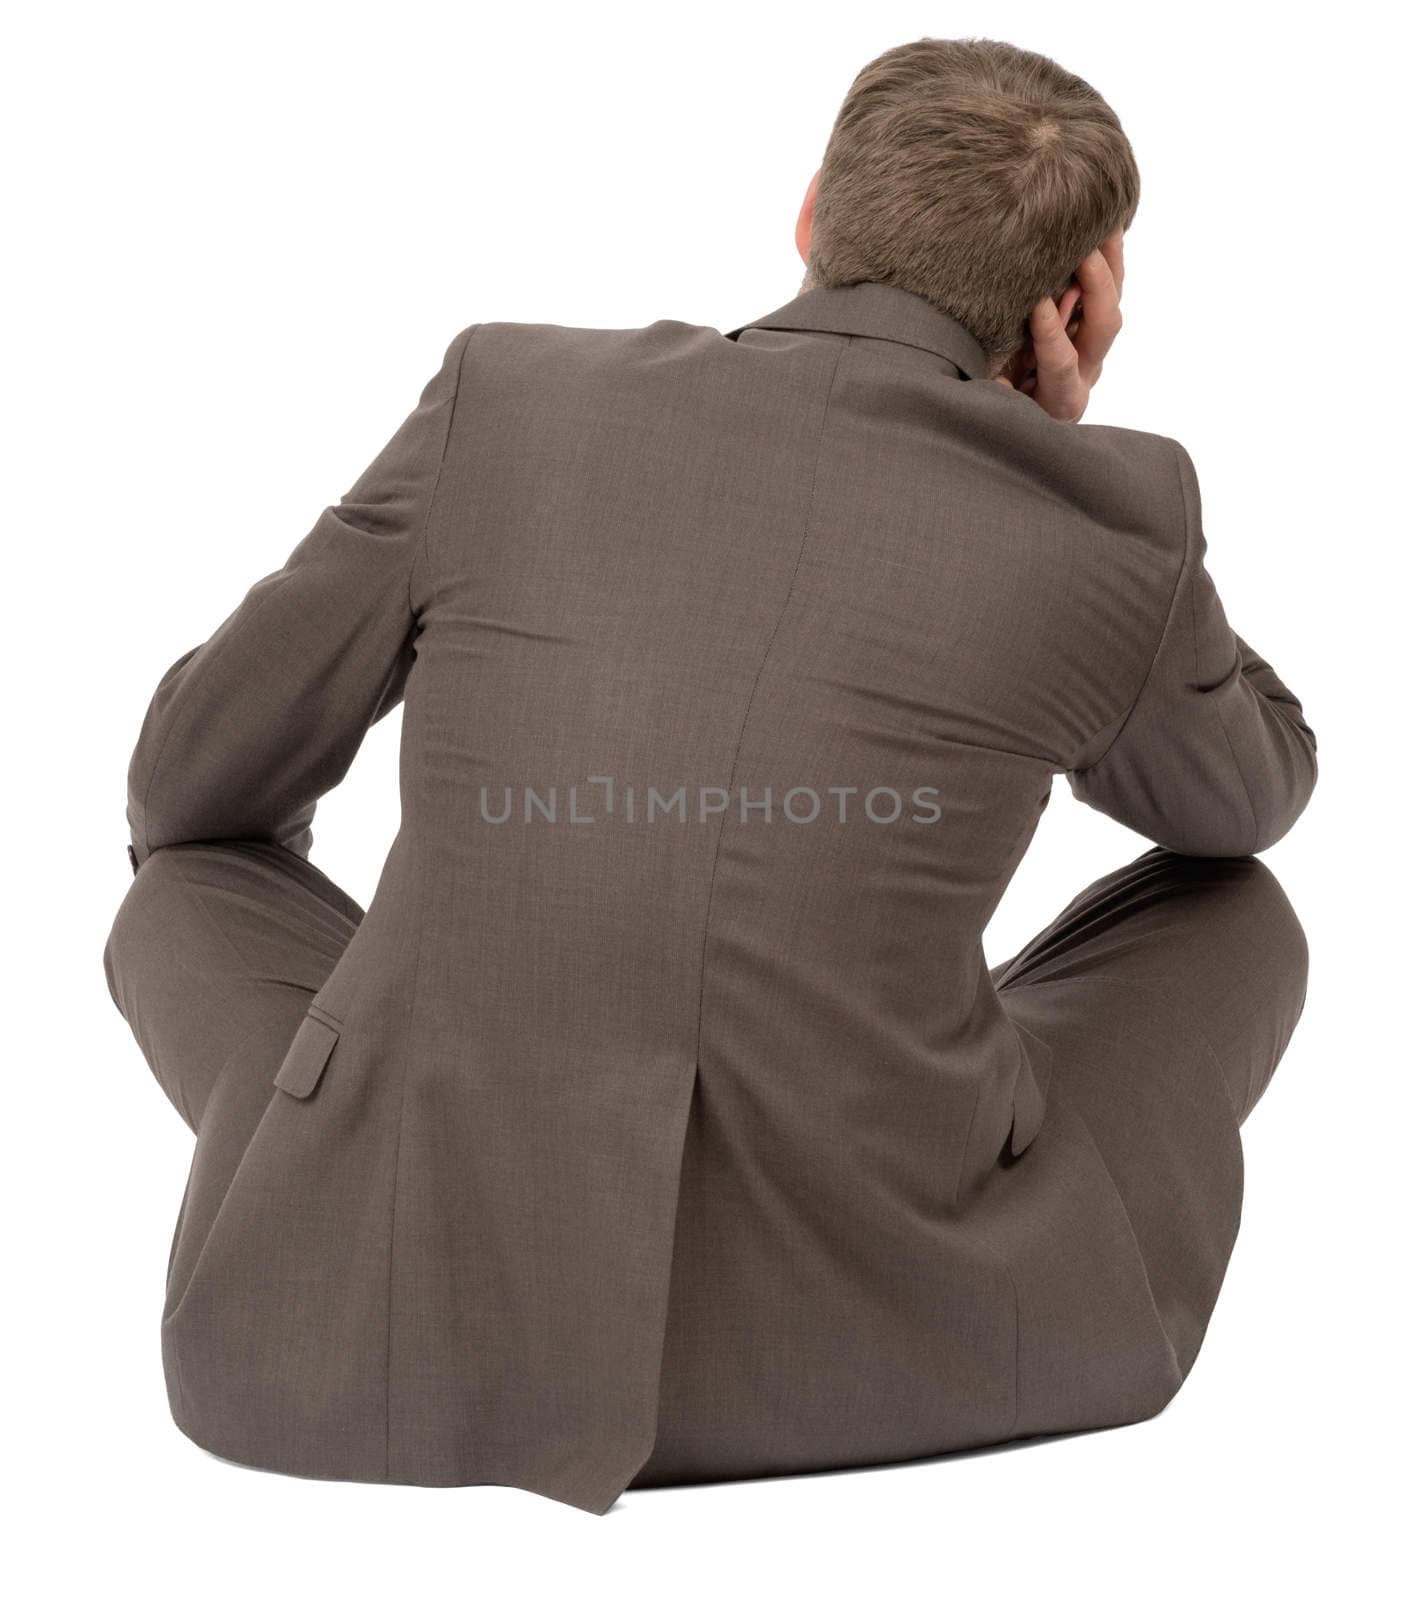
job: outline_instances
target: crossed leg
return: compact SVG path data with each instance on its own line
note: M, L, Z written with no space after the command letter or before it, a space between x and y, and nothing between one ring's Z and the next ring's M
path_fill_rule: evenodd
M198 1139L168 1261L167 1303L170 1308L188 1278L229 1184L273 1093L272 1081L311 999L330 974L363 916L362 909L313 864L274 844L234 841L167 846L150 854L133 879L104 946L104 967L113 1001L129 1024L161 1088Z
M1124 1205L1149 1277L1155 1305L1183 1373L1197 1354L1235 1238L1243 1182L1237 1129L1263 1093L1300 1017L1306 989L1307 943L1292 908L1268 867L1253 858L1187 858L1156 847L1086 887L1051 924L992 974L1006 1011L1053 1050L1049 1097L1082 1117ZM230 842L170 846L152 853L134 879L112 927L103 958L111 992L164 1091L198 1138L172 1246L167 1285L168 1308L179 1298L272 1093L273 1078L314 993L324 984L362 918L362 909L311 863L273 844Z
M1267 1087L1304 1008L1308 947L1300 924L1275 875L1257 858L1192 858L1156 847L1092 883L1013 958L991 972L1008 1015L1052 1047L1051 1103L1063 1102L1084 1121L1127 1211L1161 1319L1184 1374L1197 1354L1236 1237L1244 1177L1238 1131Z

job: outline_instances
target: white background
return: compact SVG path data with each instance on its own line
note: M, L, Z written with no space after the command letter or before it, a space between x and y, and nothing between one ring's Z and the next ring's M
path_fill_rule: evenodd
M1396 1581L1394 1521L1407 1432L1408 786L1406 729L1408 256L1398 241L1408 197L1406 52L1393 7L813 4L796 6L44 5L5 29L5 468L8 734L3 867L8 914L6 1459L22 1478L9 1502L36 1568L19 1593L74 1592L132 1577L146 1595L459 1593L656 1595L986 1591L1100 1595L1226 1593L1306 1581L1318 1592ZM227 1466L187 1442L168 1420L157 1343L163 1276L191 1144L107 997L100 951L127 884L124 770L148 698L165 666L206 635L351 484L412 406L454 332L480 319L629 327L669 316L729 329L795 294L794 213L851 76L877 52L921 34L998 36L1053 55L1106 93L1127 127L1143 172L1143 202L1127 243L1126 325L1087 417L1179 437L1200 472L1212 568L1232 621L1301 695L1320 741L1321 785L1303 822L1267 856L1308 927L1313 958L1308 1011L1270 1091L1248 1124L1245 1224L1201 1358L1167 1413L1139 1427L897 1468L626 1495L603 1520L509 1488L434 1490L308 1482ZM987 940L992 961L1008 955L1086 882L1144 845L1069 799L1063 784ZM320 807L314 859L366 904L396 825L396 715L375 730L349 782Z

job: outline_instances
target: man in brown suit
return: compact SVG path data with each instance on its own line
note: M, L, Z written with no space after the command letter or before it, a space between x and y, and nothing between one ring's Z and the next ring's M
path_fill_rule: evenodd
M878 1462L1150 1417L1179 1389L1199 1349L1239 1225L1240 1129L1284 1050L1305 998L1305 940L1281 888L1255 856L1292 826L1315 782L1314 740L1295 697L1229 626L1207 573L1195 470L1171 438L1075 422L1118 324L1121 237L1137 205L1137 174L1120 125L1095 92L1048 61L998 44L920 41L873 62L851 88L799 223L807 285L785 306L727 334L670 320L626 331L483 322L457 334L413 411L353 487L156 688L128 773L133 879L104 953L111 994L197 1143L171 1253L161 1341L174 1419L218 1455L295 1474L421 1484L513 1484L601 1513L624 1488ZM1155 842L1077 897L1012 960L988 970L981 937L1061 772L1079 796ZM401 825L366 913L309 861L314 804L343 778L368 727L402 700Z

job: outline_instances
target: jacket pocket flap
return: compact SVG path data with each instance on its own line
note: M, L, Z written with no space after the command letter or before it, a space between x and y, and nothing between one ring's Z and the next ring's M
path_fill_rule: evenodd
M298 1099L308 1098L316 1088L339 1037L337 1029L311 1013L302 1020L274 1080L275 1086Z

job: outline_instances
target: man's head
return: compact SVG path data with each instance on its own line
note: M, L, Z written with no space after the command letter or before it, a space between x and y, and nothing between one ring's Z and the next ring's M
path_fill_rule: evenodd
M1139 177L1132 151L1115 114L1090 86L1049 59L998 41L923 39L888 51L861 70L845 98L797 224L797 243L807 264L806 287L882 281L918 294L968 327L998 370L1026 339L1028 315L1040 300L1061 295L1082 259L1132 221L1139 199Z

